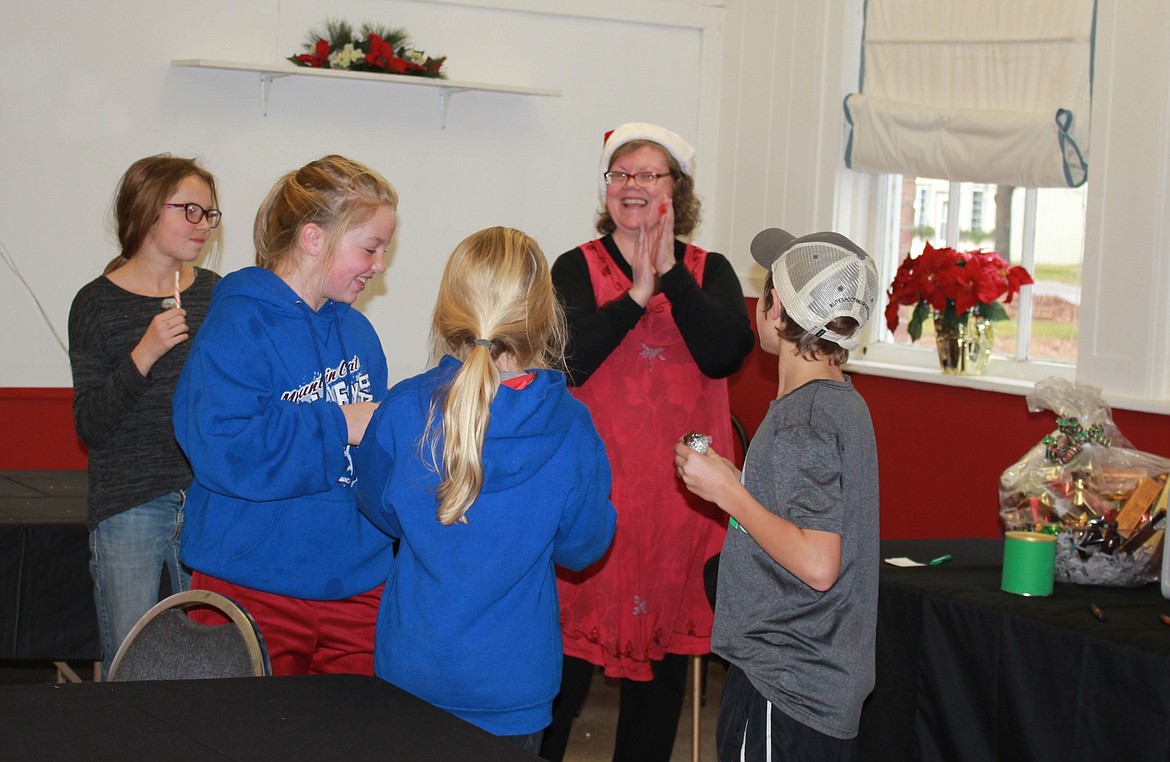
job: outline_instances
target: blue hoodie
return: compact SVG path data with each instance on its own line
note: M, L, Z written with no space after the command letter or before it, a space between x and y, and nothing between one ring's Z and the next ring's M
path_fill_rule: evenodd
M261 591L305 599L338 600L371 590L382 582L392 561L391 540L356 511L355 477L345 420L338 403L383 399L387 391L387 365L379 339L366 317L348 305L329 301L315 313L277 275L254 266L228 275L216 286L209 312L195 339L174 394L174 423L177 440L192 464L195 480L187 495L181 550L182 562L202 573Z
M460 365L449 355L433 370L396 385L374 416L355 460L362 477L358 487L360 509L391 535L402 538L396 563L386 585L377 623L375 670L380 677L498 736L535 733L551 723L551 705L561 686L562 640L554 563L578 571L601 557L610 545L617 515L610 501L611 473L603 444L584 405L568 394L563 373L537 369L535 379L521 391L502 385L492 405L483 451L484 487L466 514L467 524L442 525L437 518L437 473L419 446L433 398Z

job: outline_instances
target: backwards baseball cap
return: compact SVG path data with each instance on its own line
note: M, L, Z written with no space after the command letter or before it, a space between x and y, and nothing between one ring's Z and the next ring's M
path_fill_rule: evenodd
M648 123L635 122L623 124L606 134L600 165L600 191L603 201L606 194L606 186L604 175L608 171L611 159L615 151L624 144L639 140L651 141L663 147L675 160L684 174L693 177L695 149L677 134L660 126Z
M782 229L770 228L757 233L751 244L751 252L755 261L772 272L774 285L788 316L809 333L837 344L848 351L858 348L861 343L856 339L876 308L879 289L876 265L868 254L845 236L832 232L820 232L797 238ZM828 330L825 325L842 316L853 317L859 325L849 337Z

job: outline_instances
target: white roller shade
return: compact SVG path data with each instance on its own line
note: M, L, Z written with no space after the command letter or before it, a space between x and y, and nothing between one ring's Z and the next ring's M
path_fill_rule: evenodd
M1092 63L1094 0L867 0L861 93L847 96L844 109L851 129L845 161L853 170L881 174L895 174L1032 187L1075 187L1085 183L1087 172Z

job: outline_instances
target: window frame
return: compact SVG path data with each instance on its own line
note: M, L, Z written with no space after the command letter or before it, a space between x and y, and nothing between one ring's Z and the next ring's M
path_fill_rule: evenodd
M950 376L942 373L934 344L923 340L911 344L899 344L892 342L884 321L885 295L899 261L897 246L900 213L902 175L861 176L850 172L854 180L868 183L872 204L847 205L856 209L869 206L869 220L856 220L861 224L853 229L869 229L871 245L868 250L878 265L879 281L883 286L879 311L866 327L863 346L852 353L846 368L877 375L1018 393L1022 389L1030 390L1036 381L1055 376L1075 382L1077 370L1076 364L1021 358L1026 351L1031 325L1031 298L1022 305L1017 330L1019 338L1016 357L993 356L986 372L980 376ZM1022 254L1025 266L1031 271L1035 225L1036 189L1025 189L1025 213ZM947 241L958 241L960 212L951 213L960 183L952 182L945 237Z

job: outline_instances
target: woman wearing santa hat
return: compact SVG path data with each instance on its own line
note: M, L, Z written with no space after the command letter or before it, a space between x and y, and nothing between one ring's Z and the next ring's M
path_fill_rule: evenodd
M651 123L626 123L606 135L598 176L603 204L595 227L601 236L558 257L551 272L571 327L566 354L573 393L588 406L613 466L613 501L618 513L616 536L608 554L582 572L558 571L565 664L561 693L541 753L548 760L562 759L572 719L583 702L595 665L622 682L614 760L669 761L685 694L687 656L708 653L713 612L703 590L703 564L721 548L727 520L719 509L689 494L674 476L673 445L690 429L711 435L716 451L733 451L726 377L738 370L755 343L738 278L726 258L684 241L700 222L700 203L694 192L694 149L678 134Z

